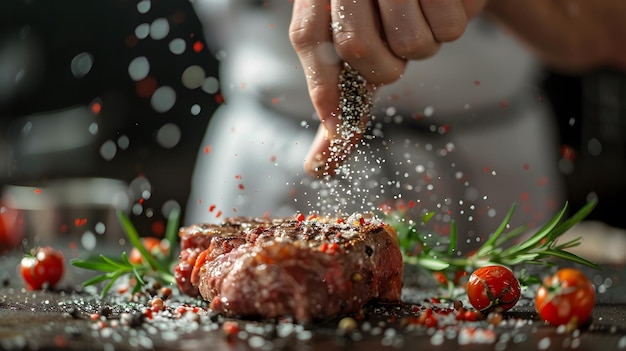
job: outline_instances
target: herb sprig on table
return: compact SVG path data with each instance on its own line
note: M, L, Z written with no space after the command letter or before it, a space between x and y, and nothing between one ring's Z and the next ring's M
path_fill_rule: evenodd
M561 243L558 241L564 233L585 218L596 205L596 201L592 200L570 217L566 218L568 203L546 224L523 241L517 242L530 231L524 226L509 228L509 223L515 211L515 204L511 207L498 227L478 250L466 256L461 255L457 250L458 235L455 222L451 221L448 247L440 245L432 245L417 228L432 218L433 213L426 213L420 223L405 220L402 212L393 212L386 217L386 223L395 228L405 263L417 266L442 275L450 288L455 286L459 274L468 273L479 267L498 264L510 267L523 264L554 265L553 258L563 259L600 270L598 265L567 250L581 244L581 237ZM136 282L133 287L133 293L138 292L146 285L146 278L150 277L166 284L176 284L172 268L179 225L180 211L172 211L169 217L164 238L165 250L161 247L151 251L146 248L138 232L126 214L118 211L118 218L133 249L138 251L143 259L139 263L131 261L126 252L122 252L121 258L116 259L101 255L84 259L75 259L70 262L73 266L102 273L83 282L83 286L93 285L108 281L102 289L101 296L105 296L121 276L132 275ZM525 284L539 283L537 278L531 276L524 279Z
M458 235L455 222L451 222L448 248L437 246L430 246L428 241L418 230L418 225L426 222L432 217L432 213L425 214L421 223L405 221L401 213L392 213L387 218L387 223L396 229L402 253L406 263L418 266L428 270L443 273L448 281L454 281L459 272L470 272L479 267L497 264L504 265L509 267L523 264L554 265L553 261L547 260L554 258L562 259L597 269L601 269L598 265L569 251L573 247L580 245L582 237L560 243L559 239L565 232L584 219L593 209L596 205L596 200L592 200L570 217L566 218L568 206L567 202L558 213L541 228L522 241L520 239L529 233L527 226L521 226L509 229L509 223L515 211L515 205L512 205L502 222L489 238L474 252L466 256L457 255L457 239ZM530 276L526 283L537 283Z
M142 287L146 285L146 278L151 277L164 284L172 284L176 283L171 267L175 258L175 245L177 241L180 214L179 210L173 210L169 215L164 237L162 243L149 252L138 232L127 215L121 211L117 212L118 219L133 249L138 251L141 256L140 262L131 262L126 252L122 252L120 259L111 258L101 254L97 256L84 259L75 259L70 262L73 266L102 273L83 282L83 286L93 285L108 281L102 290L101 297L105 296L121 276L132 275L136 282L133 287L132 293L141 291Z

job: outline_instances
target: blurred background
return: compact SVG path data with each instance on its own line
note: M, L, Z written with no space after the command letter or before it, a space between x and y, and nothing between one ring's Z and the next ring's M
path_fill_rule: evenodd
M174 208L184 209L189 191L189 181L201 139L209 119L219 101L216 62L205 46L201 26L188 1L66 0L60 2L4 0L0 3L0 216L0 240L5 248L17 245L24 235L32 238L29 247L48 242L53 238L66 238L69 245L93 249L101 236L120 236L120 228L115 217L116 209L128 212L142 235L162 235L167 214Z
M20 245L23 236L30 238L29 247L64 237L69 247L94 248L104 235L123 237L115 216L115 210L126 210L142 235L163 235L166 215L174 208L185 210L194 162L210 116L221 102L216 60L206 48L200 23L189 1L114 0L68 1L1 0L0 11L0 240L2 250ZM579 76L569 76L548 72L545 84L545 97L551 101L558 116L562 148L560 166L574 210L585 204L591 192L600 198L599 205L590 218L620 228L626 228L625 208L626 186L626 76L620 72L602 70Z

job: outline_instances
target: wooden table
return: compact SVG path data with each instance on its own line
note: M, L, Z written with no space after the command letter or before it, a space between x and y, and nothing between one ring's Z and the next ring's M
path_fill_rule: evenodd
M327 351L353 349L364 350L505 350L626 350L626 274L622 267L607 267L601 271L589 272L598 289L597 302L591 322L578 331L568 332L545 324L539 320L530 302L522 303L505 315L505 322L495 327L489 327L487 322L465 322L443 328L428 329L422 326L406 326L407 316L421 304L377 305L368 306L363 319L358 321L356 332L344 337L337 334L338 319L302 325L285 320L269 322L230 320L214 314L202 307L199 313L188 313L179 318L174 316L176 311L187 308L189 301L172 299L165 302L170 307L167 313L155 313L152 319L146 319L138 326L121 325L120 318L122 314L146 309L146 301L131 303L117 299L102 301L92 294L70 290L50 292L43 291L33 292L24 290L21 281L13 275L19 257L2 257L1 266L5 271L4 285L0 290L0 349L7 350L138 350L320 350ZM229 339L222 330L225 321L235 321L241 332Z

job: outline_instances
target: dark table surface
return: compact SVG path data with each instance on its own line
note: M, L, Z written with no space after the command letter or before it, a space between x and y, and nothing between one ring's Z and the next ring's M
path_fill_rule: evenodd
M606 266L600 271L586 271L597 289L597 301L591 321L575 331L569 331L544 324L535 313L531 299L522 299L518 305L504 315L504 321L494 327L486 321L474 322L451 322L446 326L429 329L423 326L405 323L418 311L432 304L423 300L430 293L418 288L407 288L404 293L405 303L390 305L371 305L366 308L362 318L358 318L355 331L346 336L337 335L339 319L303 324L293 323L287 319L276 321L262 321L229 319L213 314L201 302L185 298L175 293L165 301L167 308L140 323L122 323L122 315L145 310L148 305L147 298L131 302L117 295L101 301L94 291L77 289L73 281L81 277L70 271L56 291L27 291L15 273L19 258L17 254L0 257L0 266L3 271L3 285L0 289L0 349L5 350L143 350L322 350L326 351L352 349L365 350L415 350L426 349L467 350L626 350L626 274L622 266ZM240 332L230 339L224 334L223 326L226 321L236 322ZM196 313L176 314L184 309L189 310L194 306L199 306ZM433 306L449 307L450 304L441 303Z

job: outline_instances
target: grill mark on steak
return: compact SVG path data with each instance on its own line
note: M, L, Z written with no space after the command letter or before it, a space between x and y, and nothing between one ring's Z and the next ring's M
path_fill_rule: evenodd
M300 221L296 219L279 219L271 220L248 218L228 218L221 225L198 224L182 228L179 233L181 240L181 249L180 261L175 270L176 279L182 292L194 296L200 295L210 302L210 308L231 316L261 317L272 318L283 316L292 316L297 320L302 321L359 312L366 303L375 299L386 301L399 301L402 284L403 263L395 231L390 227L378 222L348 224L326 219Z

